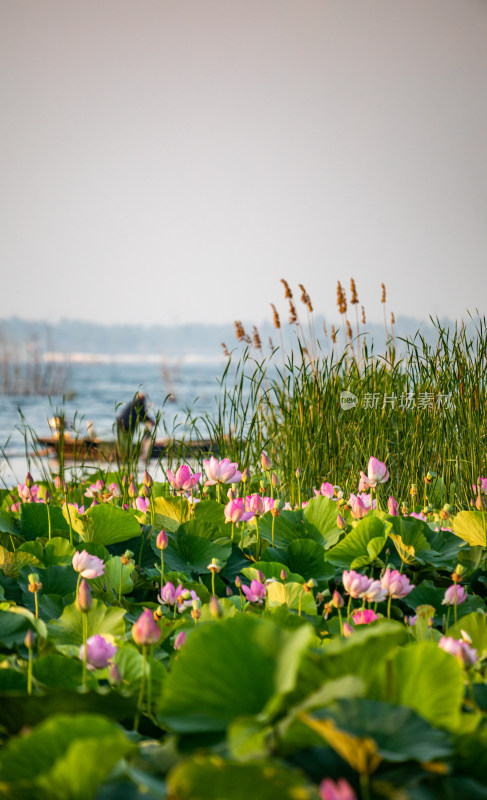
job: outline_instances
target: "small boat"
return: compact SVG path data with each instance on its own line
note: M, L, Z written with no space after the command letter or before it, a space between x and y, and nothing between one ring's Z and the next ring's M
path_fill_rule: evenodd
M63 436L36 436L36 442L46 455L56 456L58 460L64 460L80 462L87 461L102 461L113 462L120 456L118 442L102 440L96 438L76 437L66 431ZM209 439L203 439L183 441L172 439L157 440L152 444L146 440L141 443L141 458L145 458L150 453L150 459L158 459L170 454L184 458L213 454L218 456L218 447Z

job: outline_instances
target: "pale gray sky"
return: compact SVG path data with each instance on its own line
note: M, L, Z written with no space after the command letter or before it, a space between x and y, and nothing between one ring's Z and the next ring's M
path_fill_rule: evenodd
M380 283L388 285L388 305L397 314L462 316L467 308L485 311L487 236L487 0L0 0L1 207L0 212L0 260L2 271L0 317L58 319L62 316L111 323L259 320L269 318L272 301L287 315L279 279L304 283L317 311L336 318L336 283L354 277L370 320L381 318Z

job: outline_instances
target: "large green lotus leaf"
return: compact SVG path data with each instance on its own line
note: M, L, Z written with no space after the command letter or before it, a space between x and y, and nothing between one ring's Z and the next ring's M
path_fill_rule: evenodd
M41 723L29 734L10 740L0 753L0 785L13 796L20 797L29 796L41 800L89 800L94 797L97 787L111 771L117 762L134 748L119 726L99 715L81 714L77 716L57 715Z
M60 654L49 654L35 659L33 667L33 673L36 680L46 686L55 689L60 689L65 688L74 690L80 687L82 682L82 662L80 659L70 658Z
M307 535L318 533L320 537L318 540L326 550L338 542L342 532L337 525L338 508L337 503L330 499L323 496L319 496L309 501L304 510L304 517Z
M422 605L430 605L434 607L438 616L448 615L448 606L442 603L444 598L445 590L435 586L432 581L424 581L419 585L403 600L412 609ZM457 606L457 618L461 618L477 610L483 611L486 608L483 599L478 596L469 595L464 603ZM450 613L451 620L454 620L454 612L452 607Z
M26 616L8 611L0 610L0 641L1 645L9 649L16 645L22 645L24 641L27 630L33 626L29 624L29 621Z
M324 550L322 545L310 539L300 539L290 543L287 549L286 558L288 566L292 572L297 573L303 577L305 581L313 578L320 584L326 583L335 575L335 570L330 564L325 562L324 557Z
M31 565L34 567L41 565L42 562L33 554L28 552L23 552L19 550L12 552L1 546L0 547L0 569L7 577L18 578L23 567L27 565Z
M10 512L0 511L0 531L6 533L18 535L19 533L19 527L17 518Z
M48 513L47 506L43 503L22 503L20 510L20 523L22 535L26 540L33 540L39 537L47 537L49 532ZM51 521L51 536L55 535L55 532L69 532L69 527L63 515L62 509L58 506L52 505L48 508Z
M165 682L158 719L176 732L224 731L230 722L237 717L258 714L271 702L277 701L282 694L293 689L303 650L307 647L312 636L311 628L307 626L291 632L284 630L270 622L247 615L238 615L214 624L198 627L179 653Z
M219 535L222 535L222 531L229 531L228 535L231 535L231 523L226 524L225 522L224 505L220 504L213 500L203 500L200 502L195 504L194 509L194 519L198 522L202 523L212 528L217 528L221 531Z
M84 542L91 542L102 545L108 545L129 540L140 535L141 531L140 524L132 513L109 503L102 504L90 507L85 515L78 515L71 509L73 528L77 531Z
M456 658L442 650L435 643L426 641L408 645L391 655L381 667L382 673L374 683L374 698L413 708L418 714L430 722L433 726L453 731L459 727L461 719L461 710L464 694L464 679L462 670Z
M267 599L268 607L271 609L277 606L285 605L290 609L300 610L304 613L311 615L316 616L317 612L317 607L312 591L305 591L302 583L287 581L284 584L277 581L267 584Z
M189 520L190 516L190 506L186 498L162 497L154 498L154 506L155 516L154 525L158 530L162 529L168 532L175 532L183 522Z
M352 531L326 553L325 557L328 562L343 569L356 568L370 564L375 560L385 546L387 538L388 523L375 516L371 515L360 520Z
M437 531L431 530L431 533L426 534L431 549L428 553L426 558L427 562L434 565L435 567L448 570L453 571L458 561L459 550L462 545L461 541L451 532L439 530Z
M271 578L281 581L281 573L283 569L283 564L275 562L270 562L263 561L255 563L252 567L246 567L241 570L241 574L248 578L250 580L258 579L258 572L261 571L266 579ZM304 583L302 576L285 569L287 576L286 580L292 581L300 583ZM247 565L250 562L246 561Z
M257 717L239 717L230 723L226 737L230 756L240 761L247 761L267 757L270 753L270 742L273 731L272 726L261 723Z
M98 595L99 591L107 601L113 601L114 596L118 599L119 591L123 595L130 594L134 588L132 577L135 567L133 563L123 564L120 556L112 556L106 561L103 576L90 582Z
M46 568L36 567L36 572L42 585L41 593L65 596L76 591L77 576L71 565L69 566L52 565ZM30 567L24 567L18 581L24 592L28 592L28 576L31 572Z
M434 728L412 709L383 702L358 697L340 699L331 706L311 714L316 721L332 719L340 731L352 734L359 739L368 738L375 742L378 755L383 759L392 762L402 762L411 760L425 762L450 756L452 752L450 737L446 732Z
M23 693L27 692L27 674L14 669L3 667L5 668L0 669L0 694L3 695L12 692L17 693L21 692Z
M117 691L107 691L106 686L96 691L80 692L79 684L74 690L65 686L58 687L50 686L45 694L38 694L17 696L11 695L3 697L0 706L0 724L6 728L10 734L18 733L24 728L32 728L45 719L57 714L69 714L73 715L89 713L100 714L107 718L123 723L130 729L133 722L137 704L137 696ZM95 678L88 674L88 689L95 685Z
M293 771L281 763L268 760L256 762L239 762L224 760L219 756L197 756L190 760L185 760L172 769L167 778L168 795L179 800L230 800L247 800L251 797L257 800L318 800L318 792L308 784L301 772Z
M274 518L274 542L277 548L285 548L292 541L303 538L306 534L302 513L291 511L282 511L279 517L273 518L269 513L259 520L259 532L261 536L269 541L272 541L272 521ZM321 542L322 538L318 531L313 534L311 531L310 538Z
M481 781L484 786L486 782L487 768L487 728L483 727L478 729L473 733L457 737L455 741L455 772L466 775ZM462 795L469 798L471 795Z
M448 628L447 635L458 639L462 639L462 631L466 632L472 641L472 645L477 651L478 658L484 658L487 654L487 618L485 613L477 611L464 616L460 621Z
M122 678L122 686L124 690L127 689L134 694L139 690L143 672L143 656L133 645L124 645L119 647L113 659L120 671ZM157 703L162 689L162 684L166 677L166 671L163 665L153 657L151 670L152 692L152 701ZM149 673L149 667L147 663L147 676Z
M473 546L480 546L484 548L487 546L486 536L487 516L485 512L473 510L459 512L452 520L453 533Z
M317 681L318 687L325 678L337 678L343 675L355 675L363 679L366 684L370 682L375 671L388 654L392 650L408 641L408 634L404 625L391 621L384 621L368 625L357 626L349 639L335 638L325 642L324 651L319 663L319 670L316 677L321 679Z
M72 563L72 559L76 549L67 539L59 537L53 537L51 540L46 542L44 549L44 563L46 566L53 565L67 565Z
M42 545L40 541L35 540L24 542L16 548L16 552L28 553L33 556L40 563L44 563L44 550Z
M164 570L180 572L190 576L192 572L199 574L208 573L208 565L214 558L218 558L223 566L230 556L231 550L231 543L224 538L217 541L211 541L201 536L188 534L180 530L172 537L167 547L164 551ZM156 563L160 564L160 551L156 549L158 559Z
M412 517L394 516L389 518L390 525L389 536L393 542L400 557L405 564L411 564L418 560L422 564L428 558L428 554L431 548L425 533L429 533L428 526L423 521Z
M187 535L196 536L208 540L218 539L224 536L220 527L212 524L204 520L198 519L190 519L179 527L178 532Z
M126 612L124 608L108 607L102 602L95 599L90 610L87 614L88 629L87 638L97 634L109 634L115 636L123 636L125 632L125 624L123 618ZM65 608L60 618L51 622L48 626L49 638L58 644L80 646L83 641L83 615L76 607L74 603Z

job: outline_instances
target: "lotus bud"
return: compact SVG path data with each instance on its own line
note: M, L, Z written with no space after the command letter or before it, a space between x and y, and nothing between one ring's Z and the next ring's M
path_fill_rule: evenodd
M235 585L237 589L240 589L242 585L242 583L241 579L239 575L237 575L235 579Z
M343 636L346 638L350 638L350 637L353 633L354 632L352 626L345 622L343 624Z
M394 516L398 516L398 508L399 508L397 500L392 496L390 496L388 500L387 504L389 515Z
M483 509L483 502L480 493L478 493L476 498L475 505L476 509L480 511L484 510ZM440 515L441 517L441 513L440 511Z
M32 475L28 472L25 479L25 485L30 489L33 485L34 481Z
M125 473L122 478L122 486L125 490L127 488L129 483L128 478L128 477Z
M150 486L144 483L142 487L141 492L142 496L146 498L150 498L152 493Z
M257 578L260 583L265 583L266 578L263 572L259 570L257 570Z
M223 613L222 608L216 596L212 595L209 602L209 609L212 616L217 619L221 618Z
M30 650L34 648L35 640L35 636L33 631L29 628L26 634L24 641L25 646Z
M110 663L108 677L110 684L114 685L118 685L122 683L122 676L118 667L115 663Z
M131 481L128 488L128 493L130 498L134 498L138 496L138 491L133 480L131 480Z
M143 483L150 488L153 486L153 479L146 469L144 472Z
M61 479L59 475L56 475L54 481L54 486L56 490L57 490L61 489L62 485L62 483Z
M298 465L297 469L296 467L295 476L298 480L301 479L302 475L302 471L300 467Z
M287 572L283 569L282 569L280 573L280 577L282 581L286 581L288 576Z
M227 597L231 597L233 594L232 590L230 586L227 586L225 592L226 590L226 595Z
M157 536L156 541L156 545L159 550L163 550L167 548L168 544L168 538L167 533L163 530L161 530Z
M268 456L263 452L262 451L261 458L261 466L264 471L269 471L271 466L271 462Z
M341 530L346 530L347 525L345 520L343 516L339 513L337 516L337 527Z
M83 613L87 613L91 608L93 603L92 598L90 586L85 578L83 578L80 583L76 600L76 606L79 611Z
M336 590L333 593L331 602L332 602L333 607L337 608L342 608L344 605L344 600L341 594Z
M51 502L51 497L50 493L48 489L46 489L44 494L44 498L46 505L49 505Z
M241 476L241 480L244 484L248 482L250 477L248 468L246 468L242 471Z
M236 499L236 494L233 488L229 488L228 492L227 493L227 497L229 501L232 501Z
M181 649L185 645L187 640L186 633L182 630L177 636L174 642L174 649L177 651Z
M159 626L155 622L150 609L145 609L137 621L132 627L132 636L137 646L157 643L160 639L161 633Z
M271 478L271 483L274 488L277 488L278 486L278 479L275 473L273 472L272 471Z

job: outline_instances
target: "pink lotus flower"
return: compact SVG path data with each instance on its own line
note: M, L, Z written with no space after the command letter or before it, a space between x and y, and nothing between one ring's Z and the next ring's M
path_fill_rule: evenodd
M155 621L152 613L150 609L145 609L137 621L132 627L132 637L137 645L141 645L154 644L158 642L161 636L161 632Z
M406 597L415 587L415 585L411 584L408 577L402 574L397 570L393 570L387 568L381 579L381 587L385 590L387 595L395 599L400 599Z
M389 478L389 473L384 463L379 461L376 457L370 457L368 464L368 468L367 477L362 471L360 474L364 486L368 486L372 488L376 487L377 483L385 483Z
M375 613L372 609L362 609L352 614L352 618L355 625L368 624L379 619L379 615Z
M477 483L472 486L475 495L477 492L479 486L482 494L487 494L487 478L483 477L478 477L477 482Z
M261 464L262 470L267 471L269 471L271 467L271 462L268 456L263 452L262 451L261 458Z
M442 636L437 645L446 652L456 657L460 664L466 666L471 666L476 662L478 657L476 649L469 646L471 643L464 640L465 639L457 640L451 637Z
M219 462L214 456L203 461L205 471L207 475L208 479L205 483L206 486L214 485L218 483L230 484L231 483L237 483L241 481L242 475L238 468L237 463L231 463L229 459L225 458Z
M320 800L357 800L356 794L346 779L342 778L335 783L333 780L326 778L321 783L319 788L320 794Z
M97 495L103 491L105 485L103 481L100 479L93 484L89 486L84 494L85 497L92 498L96 498Z
M72 565L74 570L80 574L83 578L90 579L94 579L99 577L104 574L104 570L105 566L103 560L95 556L90 555L86 550L80 552L76 551L72 559Z
M356 599L363 596L363 593L367 591L373 582L373 581L366 576L356 572L353 570L348 571L344 571L342 575L342 580L345 591L347 593Z
M411 517L422 520L422 521L427 522L427 518L425 514L422 512L412 512L408 515Z
M167 533L163 530L161 530L158 534L156 538L156 546L159 550L163 550L167 548L168 544L168 538Z
M334 487L331 483L327 482L323 482L319 490L314 490L315 495L316 497L321 496L327 497L329 499L334 499Z
M150 499L142 496L139 496L132 502L133 508L145 514L150 504Z
M394 516L398 516L399 514L399 505L397 501L394 497L390 496L387 503L389 515Z
M387 595L387 591L382 587L380 580L373 580L367 590L363 592L361 596L365 600L370 603L378 603L382 602L386 599Z
M360 520L366 516L368 512L366 507L361 498L357 496L353 496L351 504L351 512L354 519Z
M465 589L460 585L453 583L445 592L444 599L442 600L442 604L449 605L459 605L465 602L467 598L467 593Z
M193 489L197 484L201 477L201 473L192 474L189 467L186 465L181 465L174 475L171 470L167 469L167 475L170 485L178 492L182 493Z
M271 510L274 506L274 502L275 502L273 498L265 496L265 497L261 498L263 499L264 507L264 514Z
M256 516L262 516L265 512L265 507L263 499L257 494L253 494L253 495L246 497L246 502L247 510Z
M67 505L69 510L70 508L74 509L77 513L78 514L83 514L85 513L85 509L84 505L79 506L76 502L69 502ZM65 508L66 507L66 503L64 501L61 507ZM95 500L92 505L93 505L97 504Z
M88 638L86 643L87 649L87 665L89 669L102 669L108 666L109 661L114 655L117 650L117 646L101 635L97 634ZM84 645L81 645L79 652L79 658L84 661Z
M199 601L199 598L195 591L186 589L180 584L175 588L173 584L169 580L162 588L158 596L158 602L162 605L166 605L172 607L176 606L178 613L182 613L188 608L192 606L194 601Z
M187 640L186 633L182 630L177 636L174 642L174 649L178 651L179 650L185 645Z
M168 581L162 588L158 596L158 600L161 605L167 605L173 607L177 602L178 593L174 586L172 582ZM183 590L180 583L177 590Z
M255 579L251 581L250 588L245 585L242 585L242 590L248 602L254 602L260 604L262 604L265 599L266 593L266 586L259 581Z
M244 503L243 498L238 498L229 501L224 507L225 521L227 523L232 523L237 524L242 518L244 514Z
M346 622L344 622L343 625L343 636L346 638L350 638L352 635L354 631L353 627Z
M360 500L362 504L368 513L372 508L377 510L377 499L372 500L372 496L368 493L363 492L356 495L351 492L348 503L352 505L353 501L356 499Z

